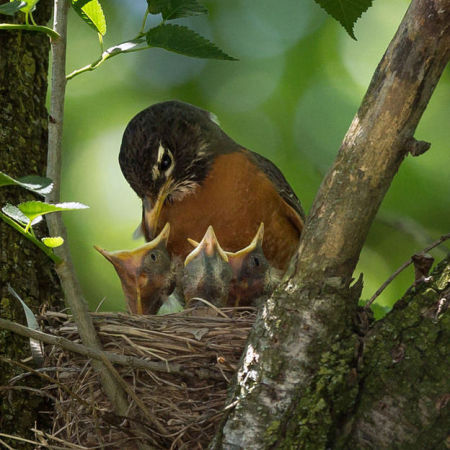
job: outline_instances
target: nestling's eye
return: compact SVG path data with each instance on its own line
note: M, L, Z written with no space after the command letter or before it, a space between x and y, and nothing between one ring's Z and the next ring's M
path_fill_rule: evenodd
M259 267L260 266L260 262L258 257L254 256L253 257L253 263L255 267Z
M155 253L151 253L150 256L150 257L152 261L156 261L157 259L157 255Z
M165 153L162 158L159 165L160 170L165 171L171 166L172 162L172 160L169 154L167 153Z

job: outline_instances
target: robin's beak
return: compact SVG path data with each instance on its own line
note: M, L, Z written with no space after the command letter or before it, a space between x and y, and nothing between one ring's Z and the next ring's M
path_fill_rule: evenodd
M214 232L213 228L210 224L202 240L196 247L186 258L184 264L186 266L201 253L204 253L207 257L211 257L217 253L221 258L224 262L228 262L228 257L225 251L221 247ZM191 244L195 246L196 242L188 239Z
M144 197L143 202L143 219L145 224L145 228L150 238L153 238L156 234L158 227L158 223L161 211L163 206L166 199L169 194L169 188L172 183L172 179L173 178L169 177L160 189L157 196L156 200L153 205L149 197Z
M255 236L250 244L246 247L236 252L232 253L228 253L229 259L230 264L235 275L238 274L247 255L249 254L257 248L262 246L264 234L264 223L261 223L257 231Z
M150 251L160 245L166 246L170 232L170 224L167 223L159 235L155 239L136 249L131 251L119 251L109 252L95 245L94 248L112 263L121 281L124 292L130 305L136 303L136 314L143 314L143 308L141 299L139 283L137 281L138 275L141 270L144 257Z

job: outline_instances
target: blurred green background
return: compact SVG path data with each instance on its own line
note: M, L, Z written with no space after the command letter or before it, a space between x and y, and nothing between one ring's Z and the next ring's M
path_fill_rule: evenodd
M130 249L142 244L131 237L141 218L140 201L123 178L117 161L123 130L134 115L153 103L174 98L192 103L215 113L225 131L239 143L270 158L283 172L301 200L305 210L309 210L322 178L330 166L366 90L374 71L408 6L408 1L378 0L355 26L356 41L352 40L343 29L311 0L282 0L275 8L273 1L230 0L226 2L205 0L210 15L179 20L215 42L227 53L240 59L236 62L193 59L155 49L115 57L96 70L76 77L67 85L63 167L63 201L82 201L90 206L89 210L65 214L75 265L92 310L104 299L102 310L124 310L125 306L119 281L112 266L92 248L94 243L109 250ZM432 142L432 149L418 158L408 157L401 167L372 227L355 274L364 273L363 298L369 298L385 279L402 263L428 243L450 230L450 120L450 78L448 70L439 84L416 133L416 138ZM134 37L140 27L146 4L144 0L116 1L103 2L108 26L104 48ZM97 59L100 51L96 34L71 11L69 25L67 73ZM413 281L413 269L409 268L391 284L377 301L382 308L391 305ZM435 250L434 257L441 258L444 250Z

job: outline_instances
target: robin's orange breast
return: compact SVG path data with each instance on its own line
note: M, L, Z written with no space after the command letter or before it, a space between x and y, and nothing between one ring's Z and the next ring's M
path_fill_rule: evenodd
M224 250L234 252L248 245L255 235L260 223L264 222L265 230L263 249L269 262L278 269L286 269L291 258L297 249L303 225L303 221L296 211L284 201L273 184L262 170L251 162L244 150L217 156L207 177L197 189L180 200L165 204L162 208L159 220L159 228L169 221L171 230L168 246L169 251L184 258L193 249L187 241L188 237L200 242L209 225L213 226L220 244Z

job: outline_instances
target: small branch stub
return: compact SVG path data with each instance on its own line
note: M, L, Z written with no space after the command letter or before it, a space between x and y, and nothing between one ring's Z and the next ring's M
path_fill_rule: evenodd
M427 151L431 146L431 143L424 141L419 141L412 137L406 140L405 146L405 150L413 156L416 157L421 155Z

